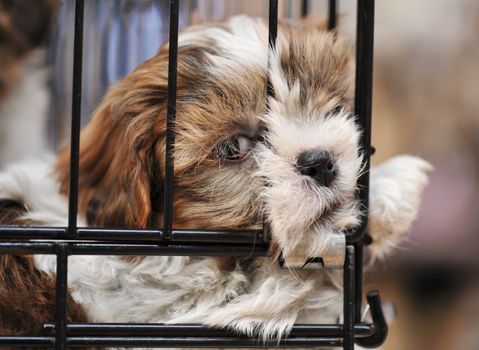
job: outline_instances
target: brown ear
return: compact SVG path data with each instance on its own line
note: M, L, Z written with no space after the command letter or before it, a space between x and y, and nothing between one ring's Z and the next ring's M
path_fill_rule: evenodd
M155 81L142 75L145 70L141 68L112 88L93 116L87 127L82 130L80 145L79 199L79 213L87 219L88 225L103 227L148 227L161 212L163 151L164 147L163 143L165 131L166 97L166 82L160 76ZM67 195L69 183L69 149L65 149L60 154L55 170L61 185L61 192Z

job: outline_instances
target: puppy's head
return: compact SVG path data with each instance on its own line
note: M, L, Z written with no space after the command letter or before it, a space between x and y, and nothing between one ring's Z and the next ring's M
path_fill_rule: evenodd
M178 79L175 154L174 228L244 229L261 227L264 221L270 226L275 245L286 255L298 253L319 254L331 235L358 223L358 210L355 197L356 181L361 164L358 148L359 131L351 114L351 52L347 44L335 35L313 28L301 28L288 25L280 26L276 52L268 59L267 28L263 21L238 16L224 24L196 27L183 32L179 39ZM143 64L109 91L81 136L80 179L80 213L86 216L89 225L112 227L162 227L163 182L166 124L168 47L163 47L158 55ZM56 167L65 194L68 184L68 150L60 156ZM274 95L267 98L268 71Z

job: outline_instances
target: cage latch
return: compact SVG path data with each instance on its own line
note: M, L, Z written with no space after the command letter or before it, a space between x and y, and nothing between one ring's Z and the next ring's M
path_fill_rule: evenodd
M337 234L332 236L327 249L321 257L289 256L285 257L281 254L279 261L280 266L284 268L295 269L322 269L326 268L335 269L343 268L345 260L346 248L346 237L342 234Z

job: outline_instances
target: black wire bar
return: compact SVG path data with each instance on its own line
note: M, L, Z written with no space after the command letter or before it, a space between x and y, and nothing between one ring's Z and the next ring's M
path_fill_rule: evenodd
M336 28L337 24L337 4L338 0L328 0L328 30L332 30ZM302 0L301 2L300 17L303 18L307 17L310 11L310 1L308 0Z
M79 154L81 119L82 82L82 66L83 44L83 30L84 0L76 0L75 5L75 16L74 45L73 64L72 109L71 132L70 159L69 197L68 226L68 234L71 238L75 238L75 232L77 225L78 193L79 161Z
M275 48L276 40L277 36L278 18L278 0L270 0L269 3L269 11L268 32L268 39L269 47L273 49Z
M372 104L372 82L373 60L374 30L374 16L375 0L357 0L357 23L356 46L356 63L355 102L354 111L362 131L360 142L360 146L363 157L363 166L364 170L358 181L359 193L359 199L361 208L365 214L362 218L362 224L353 232L347 234L347 239L348 243L355 243L359 241L364 237L368 221L367 213L369 206L369 176L371 149L371 126Z
M81 108L82 90L82 66L83 44L84 6L84 0L75 0L75 17L73 66L72 107L70 162L69 195L68 227L67 234L70 238L75 238L77 226L78 196L79 161ZM55 306L55 322L57 330L55 337L55 350L63 350L67 349L67 345L66 326L67 322L68 264L68 243L61 243L55 246L56 250L56 283Z
M337 23L337 0L328 0L328 30L332 30L336 29Z
M259 257L268 255L268 247L259 245L253 247L241 245L231 246L196 244L175 244L165 245L151 244L97 243L93 242L77 243L29 242L0 242L0 254L9 255L38 254L57 254L59 244L66 244L68 249L68 255L111 255L160 256L219 256L242 257Z
M66 342L67 342L66 328L67 304L67 289L68 257L68 247L67 243L59 243L56 247L57 260L56 269L56 294L55 298L56 302L55 312L56 314L55 319L56 329L58 330L55 334L55 350L63 350L67 348Z
M100 323L94 324L76 323L72 323L67 326L67 334L71 336L83 336L87 335L100 336L147 336L170 337L234 337L239 335L227 329L212 328L196 324L116 324ZM296 324L290 333L288 337L341 337L344 331L343 325L332 324L328 325L302 324ZM375 325L365 324L358 324L354 326L356 334L360 337L367 337L372 336L375 332ZM43 327L43 333L47 336L55 336L55 324L45 324Z
M300 14L302 18L307 17L309 13L310 9L310 7L309 0L302 0L301 5L301 10Z
M68 227L24 227L8 226L0 227L0 254L55 254L57 259L56 294L56 309L54 323L44 324L42 336L0 336L0 347L54 347L59 350L75 347L95 346L100 347L255 347L271 346L288 347L341 347L348 350L354 349L355 343L365 347L380 346L387 334L387 326L381 307L379 295L376 291L368 293L367 300L370 307L373 324L361 323L363 248L363 239L367 223L367 214L360 228L347 234L346 258L343 271L344 287L343 324L334 325L322 324L317 325L299 324L294 326L290 335L278 343L266 344L257 339L251 338L222 329L213 329L197 324L101 324L89 323L79 324L67 322L67 299L68 255L181 255L255 257L268 255L269 237L265 230L238 231L176 230L172 228L174 170L173 163L178 43L178 0L170 0L170 29L165 183L165 210L164 229L131 229L77 228L77 214L82 63L83 0L76 0L75 11L75 26L71 152ZM361 144L366 172L358 179L359 197L363 210L367 213L369 179L372 79L374 0L358 0L355 112L362 130ZM268 41L270 48L274 48L277 32L278 0L270 0L269 29ZM337 4L335 0L329 0L329 29L335 28ZM308 10L308 0L303 0L302 14L306 15Z
M179 0L170 0L170 13L169 36L169 51L168 74L167 116L166 151L164 194L164 231L163 240L168 240L171 236L173 217L173 211L174 165L174 150L175 134L174 127L176 116L176 102L177 80L178 37L179 9Z
M359 197L361 208L366 214L362 218L362 224L360 228L346 239L351 243L352 241L356 250L355 259L356 272L354 276L354 288L355 322L361 322L362 291L363 287L363 249L364 241L368 220L367 212L369 208L369 177L371 150L372 102L372 82L373 66L374 44L374 24L375 0L357 0L356 57L355 107L355 114L358 118L359 123L362 131L360 142L361 151L363 152L364 171L358 181ZM387 335L387 324L377 334L376 340L379 344L384 341ZM370 347L372 340L356 340L357 344Z
M104 241L151 242L156 244L181 243L190 243L194 242L208 244L215 244L232 245L243 244L253 246L259 244L263 239L263 230L239 231L192 230L172 230L170 235L169 242L161 242L165 231L157 229L130 229L86 228L77 228L75 232L76 238L71 240L72 242L83 241ZM6 226L0 228L0 235L3 240L28 239L69 240L68 228L34 227Z
M278 20L278 0L269 0L269 9L268 32L268 68L270 64L271 53L275 49L277 36ZM268 74L267 81L267 96L274 96L274 90ZM266 226L268 225L263 225Z
M355 319L354 315L355 311L355 278L354 278L356 270L355 261L355 246L347 246L346 251L345 262L343 272L343 300L344 332L343 337L344 335L343 350L354 350L355 337L354 324Z

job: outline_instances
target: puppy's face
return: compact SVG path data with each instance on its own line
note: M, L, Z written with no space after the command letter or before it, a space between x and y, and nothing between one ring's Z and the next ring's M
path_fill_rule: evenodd
M351 52L346 44L332 34L313 28L280 27L276 51L268 61L267 28L262 21L237 16L225 24L193 28L182 33L179 40L178 80L175 152L175 179L174 228L240 229L261 227L265 221L270 226L274 241L284 254L319 254L331 235L359 223L355 196L357 178L361 164L358 148L359 131L351 115ZM81 138L80 181L80 210L90 225L117 227L162 227L163 182L166 124L168 47L163 47L157 56L143 64L109 91ZM57 168L64 192L68 189L68 155L65 151L60 157ZM267 98L268 71L274 94Z

